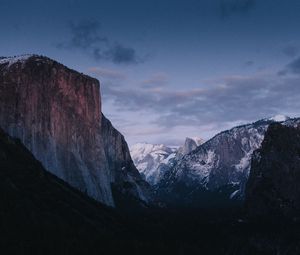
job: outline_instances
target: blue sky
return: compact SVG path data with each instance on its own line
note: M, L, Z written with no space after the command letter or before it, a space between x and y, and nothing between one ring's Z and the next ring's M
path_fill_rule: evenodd
M1 33L0 48L0 55L6 56L33 53L41 54L55 59L70 67L99 79L101 83L103 112L125 136L129 144L142 141L175 145L181 144L186 136L199 136L207 139L221 130L243 123L278 114L285 114L291 116L300 116L300 32L300 2L296 0L283 1L279 0L192 0L130 1L112 0L108 1L58 0L47 1L35 0L20 1L14 0L0 0L1 7L0 24Z

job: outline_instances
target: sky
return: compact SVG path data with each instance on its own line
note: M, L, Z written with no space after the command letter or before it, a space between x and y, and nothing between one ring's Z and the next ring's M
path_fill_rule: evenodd
M294 0L150 0L54 0L50 1L36 0L0 0L1 13L0 18L0 56L9 56L32 53L48 56L74 69L99 79L101 85L102 103L102 111L124 135L129 145L139 142L162 143L169 145L181 145L186 137L196 136L208 139L220 131L242 124L279 114L295 117L300 116L300 0Z

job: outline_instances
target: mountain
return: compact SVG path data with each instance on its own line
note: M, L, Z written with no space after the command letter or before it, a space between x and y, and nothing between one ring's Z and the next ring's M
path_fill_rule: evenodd
M250 176L246 186L245 202L248 214L251 216L295 216L299 217L300 213L300 133L300 129L291 123L287 123L287 125L275 124L270 125L266 133L265 138L260 149L256 150L253 155L252 159Z
M184 145L178 148L176 155L176 159L180 159L181 158L185 155L196 149L199 146L204 143L204 139L197 137L189 138L188 136L185 140Z
M186 154L197 148L197 146L203 143L203 139L197 137L193 138L186 138L184 145L178 148L173 147L169 147L163 144L138 143L131 146L130 150L131 156L135 165L139 171L150 184L154 185L158 183L163 176L166 171L172 166L175 159L180 159Z
M162 144L137 143L131 146L130 150L131 156L135 165L139 171L150 184L156 184L161 177L163 170L163 165L167 165L169 161L176 156L176 148L168 147Z
M43 165L47 170L93 198L110 206L116 206L116 195L119 201L120 196L129 197L147 203L149 199L149 186L142 178L132 162L127 144L124 138L101 113L101 105L100 86L98 80L72 70L57 62L46 57L34 55L24 55L24 56L4 58L0 58L0 125L9 135L20 139L23 143Z
M297 121L281 116L277 116L272 118L260 120L254 123L235 127L231 129L218 134L182 158L174 162L173 167L168 170L158 184L157 189L160 197L172 204L192 206L204 205L204 201L209 202L213 200L217 201L219 196L226 200L233 199L243 199L245 187L250 171L250 163L253 151L259 148L264 138L264 135L269 125L279 120L280 122L293 123Z
M0 208L1 222L0 247L3 252L7 254L83 254L87 252L92 248L90 244L100 244L98 250L104 249L104 245L116 235L127 235L124 232L124 224L120 218L113 210L99 203L85 195L44 169L42 165L18 139L14 139L9 136L0 129L0 194L1 204Z
M286 222L269 225L264 222L257 224L241 220L240 212L233 209L227 210L189 210L177 211L162 209L137 212L127 214L101 204L44 169L44 167L20 141L9 136L0 129L0 198L1 202L0 211L0 248L3 254L126 254L182 254L186 252L190 254L237 254L241 255L258 254L298 254L299 248L299 223L286 224ZM294 133L287 142L293 142Z

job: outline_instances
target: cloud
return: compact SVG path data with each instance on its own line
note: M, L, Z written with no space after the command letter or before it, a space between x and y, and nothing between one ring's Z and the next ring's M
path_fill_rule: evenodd
M244 61L244 66L247 67L249 67L254 65L254 61L250 60L249 60L245 62Z
M87 70L90 73L100 77L100 78L116 80L124 80L128 77L125 74L116 70L104 68L96 67L92 67Z
M141 83L141 87L148 89L149 88L159 88L165 86L168 82L168 78L167 74L163 73L159 73L152 75L149 79L143 80Z
M100 31L101 25L96 21L90 20L86 20L75 23L70 23L69 29L70 27L71 36L69 40L65 42L61 42L57 44L57 48L62 49L76 49L83 50L97 60L103 60L112 62L116 64L135 64L142 63L145 59L139 56L134 48L127 46L125 46L119 42L112 43L108 37L100 35Z
M94 45L98 45L102 44L103 48L108 42L108 39L105 37L99 35L100 24L96 21L90 20L86 20L76 23L71 22L69 25L70 33L71 31L71 37L69 41L63 42L58 43L57 46L58 48L69 49L75 49L73 48L81 49L85 50L92 47L97 47Z
M285 66L285 68L278 72L279 77L280 76L283 76L289 74L289 73L292 74L300 74L300 57L299 57L295 59L291 62Z
M231 16L235 14L243 14L248 12L254 8L256 4L256 0L222 0L220 4L221 16L223 18Z
M94 47L93 51L93 55L96 60L107 60L112 62L116 64L136 64L144 62L144 58L139 57L136 52L136 50L130 47L126 47L118 43L113 44L115 45L111 45L105 49L102 49L98 47Z
M72 37L70 42L70 46L73 47L81 48L85 49L94 45L95 44L104 42L105 43L109 42L108 41L107 37L102 37L98 35L98 31L100 27L99 23L95 21L83 21L76 24L72 23L70 24L70 28L72 33Z
M295 77L291 78L278 78L277 74L269 75L256 74L252 76L234 76L224 77L215 82L215 84L208 87L177 91L176 90L166 89L158 91L149 91L137 88L133 89L129 89L108 87L103 87L103 96L112 101L120 111L143 111L147 114L153 114L158 117L151 124L171 129L178 126L197 126L202 127L208 123L212 124L215 123L220 126L226 126L226 123L246 122L280 113L289 114L299 112L300 106L299 94L300 90L299 84L300 78Z
M118 43L106 50L104 53L105 58L117 64L124 63L134 63L136 64L142 62L142 61L137 55L135 49L129 47L125 47Z
M296 57L298 53L298 47L297 47L293 45L290 45L284 48L283 49L282 51L286 56L291 57Z
M300 74L300 57L299 57L287 65L287 70L288 70L293 73L296 74Z

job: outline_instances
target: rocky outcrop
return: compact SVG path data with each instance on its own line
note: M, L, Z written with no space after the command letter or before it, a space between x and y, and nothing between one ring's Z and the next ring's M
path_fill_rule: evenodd
M0 128L0 196L1 204L0 208L1 222L1 237L0 244L1 250L9 254L31 253L56 254L85 254L89 243L94 242L93 246L98 243L102 249L105 244L104 239L108 237L113 236L120 232L119 236L125 236L120 231L123 223L117 216L113 209L107 207L95 201L44 169L42 165L18 139L14 139L10 137ZM80 246L75 244L80 242Z
M195 138L191 138L187 137L185 140L184 145L178 148L176 155L176 158L179 159L183 157L183 156L188 154L194 150L199 146L204 143L204 140L200 138L196 137Z
M244 125L236 127L218 134L214 137L198 147L190 153L175 162L173 167L170 168L158 184L158 191L161 197L172 200L176 199L176 203L202 204L204 196L207 196L202 193L207 191L215 193L221 193L223 197L239 199L244 199L244 195L245 185L248 179L250 168L250 164L253 151L259 148L263 140L265 132L270 124L279 121L288 124L296 123L296 120L281 117L277 118L264 119L251 124Z
M132 164L127 145L124 139L103 116L101 110L100 86L97 80L72 70L48 58L34 55L25 56L0 59L0 126L12 136L20 139L24 144L45 167L49 171L95 199L111 206L115 205L111 186L120 184L123 178L131 183L133 187L131 193L137 195L146 201L145 186L138 183L141 179Z
M120 195L124 197L132 197L138 198L147 203L151 197L151 191L149 184L141 178L141 176L139 172L135 166L131 158L128 146L125 140L123 135L113 127L110 121L102 114L102 125L101 129L102 131L101 135L103 139L104 151L107 160L111 175L111 182L113 186L115 193Z
M246 189L245 205L250 216L277 216L281 215L288 216L300 216L300 210L300 129L289 125L271 124L266 133L265 138L260 149L255 151L252 158L251 170Z

